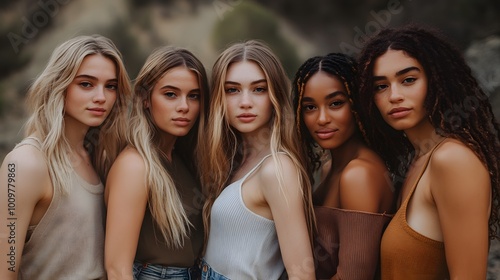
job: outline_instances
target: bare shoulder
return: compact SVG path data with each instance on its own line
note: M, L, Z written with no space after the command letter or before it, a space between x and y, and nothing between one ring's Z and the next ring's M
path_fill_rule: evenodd
M259 176L264 183L269 183L271 184L278 183L279 174L281 173L282 177L285 181L285 183L291 178L296 179L298 175L298 167L288 155L282 153L278 153L276 157L277 161L274 160L272 156L265 159L258 171L259 172Z
M393 195L389 173L384 164L376 158L368 157L361 157L351 160L346 166L340 175L340 195L341 207L345 209L373 212L380 212L384 201L390 201Z
M436 201L443 199L450 201L483 201L487 203L491 189L491 181L488 170L473 150L463 143L454 139L448 139L436 149L431 157L429 167L429 173L431 185L431 193Z
M146 166L143 158L139 152L134 148L129 146L124 149L118 156L113 163L111 167L110 174L114 172L119 172L121 176L122 174L140 175L144 175L146 171Z
M340 176L341 188L354 188L357 190L361 190L365 189L369 191L369 189L373 190L378 186L385 186L386 184L390 184L388 171L383 163L380 161L369 158L357 158L350 161L343 170Z
M432 170L433 169L438 169L443 171L448 170L458 169L465 168L469 168L475 166L481 166L483 165L478 156L474 152L474 151L463 143L455 139L447 139L441 146L436 149L430 160Z
M144 196L148 192L145 186L146 170L144 159L136 149L131 147L127 147L118 155L111 168L106 181L105 195L105 199L107 202L110 191L117 195L140 195ZM114 192L112 191L119 188L119 192Z
M34 147L29 145L23 145L13 150L5 156L1 169L5 169L9 172L14 172L21 182L32 190L45 187L45 185L39 182L49 182L50 180L49 169L44 155L41 151Z

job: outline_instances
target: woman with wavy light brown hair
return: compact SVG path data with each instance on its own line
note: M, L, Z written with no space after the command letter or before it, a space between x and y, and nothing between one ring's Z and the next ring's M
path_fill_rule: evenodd
M487 96L479 86L459 51L435 30L418 26L406 26L382 31L367 43L359 59L361 84L357 99L367 138L387 163L401 188L398 203L399 209L383 235L381 247L381 265L382 279L486 279L489 239L498 237L500 192L500 131Z
M205 70L202 64L192 53L185 49L166 46L156 50L149 56L135 81L134 94L127 138L128 146L119 156L111 168L107 181L105 197L108 209L107 213L105 261L109 279L195 279L198 269L197 260L201 252L203 241L203 227L202 216L203 198L199 182L196 178L195 152L197 143L203 141L203 131L204 117L208 100L208 88Z
M30 88L28 98L32 113L26 125L26 138L6 156L0 170L1 204L0 216L3 221L9 221L10 227L1 226L0 244L3 257L0 266L0 279L61 279L66 278L105 279L103 252L104 248L104 219L103 182L114 159L123 146L123 138L127 100L130 95L130 83L119 52L110 40L101 36L78 36L65 42L55 49L46 67Z
M312 258L311 241L314 222L309 181L306 171L302 168L296 135L294 130L289 81L278 59L266 45L256 40L233 44L222 52L213 66L210 110L202 151L202 183L208 195L204 210L204 215L207 231L207 242L202 269L202 277L216 277L238 279L278 279L285 269L290 277L301 279L314 279L314 267Z

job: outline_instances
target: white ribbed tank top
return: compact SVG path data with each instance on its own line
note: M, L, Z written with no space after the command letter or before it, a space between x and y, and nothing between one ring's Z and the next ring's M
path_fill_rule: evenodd
M231 279L278 279L284 270L284 265L282 260L274 222L253 212L244 205L241 193L241 187L245 180L271 155L267 155L242 178L226 187L215 201L211 211L210 233L204 260L216 271Z

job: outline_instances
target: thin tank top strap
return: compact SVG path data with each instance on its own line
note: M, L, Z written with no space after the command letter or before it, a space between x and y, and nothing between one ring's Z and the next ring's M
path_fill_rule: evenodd
M31 136L29 136L25 138L19 143L14 147L14 149L20 147L20 146L29 145L34 147L41 151L42 147L42 142L37 137Z
M272 154L268 154L261 159L259 163L254 166L249 172L242 177L241 181L244 182L248 176L250 176L255 170L259 168L262 163L269 157L273 155ZM285 154L287 153L282 152L278 152L278 153Z
M403 203L402 202L401 207L406 207L416 188L422 176L426 170L432 156L434 152L447 138L444 138L444 139L432 148L429 155L421 169L418 176L411 189L410 192Z

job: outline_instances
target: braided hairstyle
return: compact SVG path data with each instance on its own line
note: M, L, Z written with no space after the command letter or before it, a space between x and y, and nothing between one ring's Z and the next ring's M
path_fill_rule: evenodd
M435 128L437 133L443 136L456 139L467 145L479 158L487 168L490 174L493 198L489 226L489 232L490 238L497 238L499 226L500 188L500 172L499 168L500 154L499 124L496 120L487 96L480 87L472 74L461 53L453 46L436 30L415 25L410 25L395 29L385 29L367 43L362 52L359 59L360 83L359 94L354 96L355 102L361 109L359 113L360 120L364 125L362 132L376 152L380 154L395 177L394 180L397 186L401 186L409 165L415 154L413 147L402 131L398 131L389 126L383 119L374 102L374 87L373 70L376 59L390 49L403 51L409 56L419 61L427 75L428 87L424 107L431 123Z
M309 175L318 170L321 164L321 158L324 152L314 140L306 126L302 117L302 99L304 92L305 86L309 79L317 72L322 71L340 79L346 89L351 107L357 123L360 124L352 98L353 91L357 91L358 86L356 81L357 69L356 61L350 56L340 53L331 53L325 56L316 56L308 59L300 66L295 76L292 90L295 115L296 128L299 136L302 149L306 153L305 157L309 159L306 164Z

